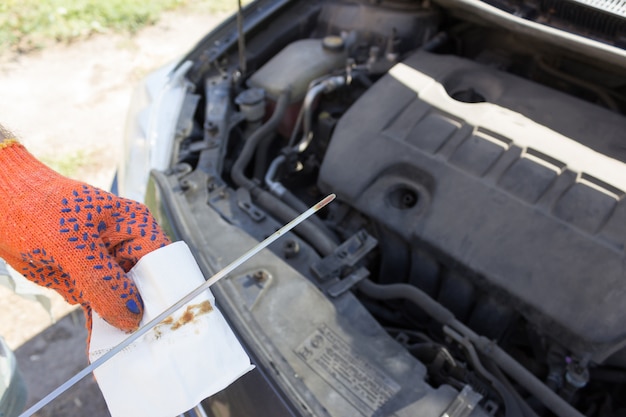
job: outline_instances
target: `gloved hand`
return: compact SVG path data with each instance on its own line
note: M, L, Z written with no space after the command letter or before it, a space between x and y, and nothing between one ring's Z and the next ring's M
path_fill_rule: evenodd
M72 304L81 304L87 316L90 330L91 308L110 324L125 331L137 329L143 313L143 303L134 283L124 274L144 255L170 242L148 210L143 204L116 196L86 184L69 179L53 171L37 160L18 141L9 139L0 143L0 256L28 279L40 285L54 289Z

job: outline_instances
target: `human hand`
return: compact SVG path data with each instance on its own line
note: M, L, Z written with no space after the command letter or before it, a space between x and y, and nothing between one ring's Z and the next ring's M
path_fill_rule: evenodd
M65 177L55 172L37 160L17 141L9 139L0 143L0 245L0 256L28 279L40 285L54 289L71 304L81 304L89 320L92 308L107 322L125 332L137 329L143 313L143 304L135 284L125 274L142 256L170 242L144 204L116 196L94 187Z

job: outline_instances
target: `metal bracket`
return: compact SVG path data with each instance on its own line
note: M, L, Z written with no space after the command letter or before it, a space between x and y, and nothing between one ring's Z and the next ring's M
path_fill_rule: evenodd
M352 268L358 263L373 249L377 246L377 240L370 235L365 230L361 230L336 248L334 252L311 266L312 272L320 281L325 282L335 278L340 278L352 272Z
M354 286L364 279L369 278L370 272L365 267L361 267L347 276L343 279L336 279L331 282L330 285L326 286L325 292L331 297L336 298L348 291Z
M245 188L240 188L236 190L237 196L237 203L240 209L244 211L250 218L256 222L259 222L265 219L265 215L264 211L258 208L252 201L250 194Z
M232 78L216 76L207 79L205 83L205 89L206 101L205 108L204 135L203 141L199 145L194 145L195 149L200 150L200 155L198 163L198 168L212 175L220 176L223 168L223 163L231 131L233 127L243 121L243 115L235 112L230 97L232 93Z
M482 395L475 391L467 384L442 414L441 417L468 417L482 398Z
M336 248L334 252L311 266L311 270L318 280L322 282L321 288L331 297L335 298L350 290L353 286L369 276L369 271L364 267L357 267L361 260L377 246L378 241L362 229L358 232Z

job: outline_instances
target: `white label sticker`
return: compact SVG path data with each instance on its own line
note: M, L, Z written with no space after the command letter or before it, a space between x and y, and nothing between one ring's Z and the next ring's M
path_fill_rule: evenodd
M364 415L369 416L397 393L401 388L399 384L373 364L353 352L351 346L325 325L315 331L295 350L296 354Z

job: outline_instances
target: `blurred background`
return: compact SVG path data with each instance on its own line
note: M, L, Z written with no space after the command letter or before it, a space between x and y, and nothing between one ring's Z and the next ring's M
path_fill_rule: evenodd
M146 74L185 53L208 32L237 8L237 0L3 0L0 4L0 123L13 130L30 151L42 161L62 174L106 189L110 187L121 153L126 114L134 86ZM46 292L52 302L53 324L47 311L37 303L23 299L0 285L0 335L15 352L29 391L27 405L32 405L87 365L84 321L81 311L65 303L56 293ZM39 412L38 416L89 415L93 417L109 416L93 377L87 377L77 386Z

